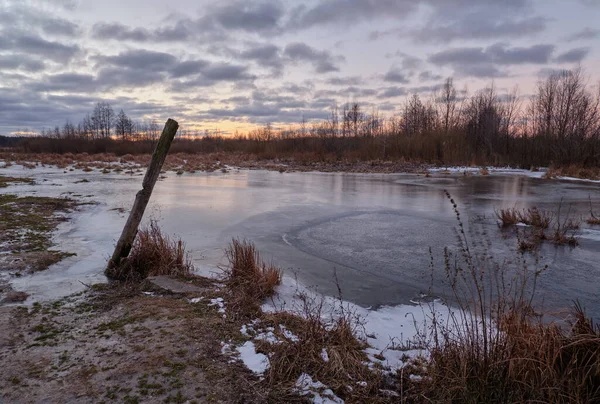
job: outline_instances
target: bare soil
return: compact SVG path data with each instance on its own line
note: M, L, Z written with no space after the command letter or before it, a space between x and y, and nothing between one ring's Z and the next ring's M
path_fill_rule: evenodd
M241 403L264 402L266 394L256 377L240 363L221 354L222 341L240 339L239 324L217 312L218 308L209 305L209 298L193 304L189 302L190 294L169 295L160 293L145 284L140 287L97 285L80 295L71 297L49 304L34 304L33 308L0 306L0 402L23 403L111 403L208 402ZM205 296L220 292L208 279L196 278L192 282L205 288Z

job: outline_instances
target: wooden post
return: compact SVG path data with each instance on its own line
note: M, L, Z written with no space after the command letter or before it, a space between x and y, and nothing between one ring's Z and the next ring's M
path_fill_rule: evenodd
M127 221L106 269L104 274L111 279L123 279L128 276L118 269L122 260L128 256L138 231L138 227L141 221L155 185L171 145L179 126L177 122L169 118L166 123L158 143L153 153L151 161L143 180L142 189L136 195L135 201Z

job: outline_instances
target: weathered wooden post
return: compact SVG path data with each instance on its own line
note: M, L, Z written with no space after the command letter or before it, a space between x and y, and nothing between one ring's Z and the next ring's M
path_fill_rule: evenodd
M142 189L136 195L135 201L127 221L106 269L104 274L111 279L126 279L128 274L122 272L119 268L122 260L128 256L134 241L137 234L138 228L156 182L159 176L172 142L180 125L175 120L169 119L166 123L158 143L153 153L151 161L143 180Z

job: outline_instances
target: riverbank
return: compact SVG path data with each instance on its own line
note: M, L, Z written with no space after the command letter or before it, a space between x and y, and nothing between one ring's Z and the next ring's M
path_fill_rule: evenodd
M152 289L149 285L137 287L94 285L83 293L51 302L29 306L0 306L0 389L3 401L15 403L48 402L73 402L84 403L115 402L135 403L140 402L263 402L267 393L253 374L240 363L221 354L221 341L238 338L239 326L235 321L224 318L208 300L190 303L188 294L170 294ZM197 278L188 281L205 290L204 296L216 293L217 288L210 280Z

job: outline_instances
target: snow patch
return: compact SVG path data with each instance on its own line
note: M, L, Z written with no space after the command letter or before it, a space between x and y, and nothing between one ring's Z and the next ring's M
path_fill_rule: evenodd
M211 299L210 302L209 306L218 306L218 312L221 313L225 313L225 304L223 298L219 297L215 299Z
M240 356L240 358L248 369L258 375L264 374L266 370L268 370L270 366L269 360L267 356L261 353L257 353L255 347L254 343L252 341L248 341L241 346L236 348L236 349Z
M310 399L311 403L324 404L343 404L344 400L336 396L331 389L327 388L324 384L318 381L314 381L310 375L303 373L297 380L295 384L297 393Z

